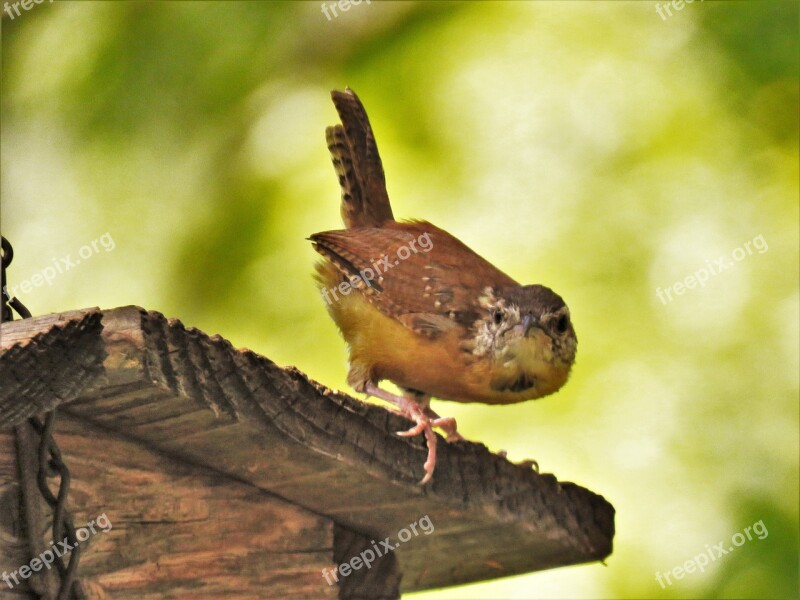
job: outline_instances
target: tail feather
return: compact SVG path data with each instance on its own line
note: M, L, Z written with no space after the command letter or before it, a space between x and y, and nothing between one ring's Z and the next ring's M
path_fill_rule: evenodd
M342 124L326 128L326 140L342 192L341 214L346 227L378 227L387 221L394 220L386 188L384 172L373 133L365 109L354 92L347 87L344 92L334 90L331 94Z

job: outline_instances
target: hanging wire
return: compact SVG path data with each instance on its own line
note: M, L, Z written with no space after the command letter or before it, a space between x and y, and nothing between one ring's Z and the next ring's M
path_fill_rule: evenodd
M71 547L69 560L66 565L62 555L58 554L55 561L61 580L56 600L85 600L86 596L77 577L77 572L81 549L76 538L76 532L71 514L65 509L71 478L70 473L62 458L61 453L52 435L54 427L56 414L54 409L45 415L44 423L37 417L28 418L29 423L39 435L37 484L41 494L53 511L52 536L52 544L56 545L66 540L67 547ZM14 311L23 319L31 318L31 313L16 297L11 297L7 289L6 270L13 260L13 248L5 237L0 236L2 255L0 259L0 278L2 292L0 296L0 321L12 321ZM54 496L48 484L48 478L59 476L58 494Z

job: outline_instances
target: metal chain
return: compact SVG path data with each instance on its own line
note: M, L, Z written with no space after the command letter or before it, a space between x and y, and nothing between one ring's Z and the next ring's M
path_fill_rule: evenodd
M78 565L82 548L78 544L72 515L66 509L66 501L71 480L70 472L64 463L59 449L52 435L56 414L54 410L46 414L44 424L36 417L29 418L29 422L40 435L39 456L39 467L37 481L40 492L53 511L52 540L55 545L64 540L72 547L68 564L66 566L62 556L56 556L55 563L61 577L61 583L56 600L85 600L85 595L79 582L76 578ZM50 490L47 479L56 475L60 477L57 498Z
M31 318L31 314L25 306L16 298L12 298L8 292L6 278L6 267L11 264L13 257L13 249L11 245L4 237L0 236L0 241L2 249L2 257L0 257L0 263L2 266L0 277L0 289L2 289L1 301L2 309L0 312L0 321L9 321L13 320L12 308L19 314L22 319Z
M77 577L77 570L82 548L78 545L73 519L65 507L71 479L70 473L63 461L61 453L52 435L54 427L56 414L54 409L45 415L44 423L37 417L28 418L29 423L39 435L37 484L41 494L53 511L52 545L65 540L72 547L67 565L59 552L55 560L61 581L56 600L85 600L86 596ZM12 298L8 292L6 280L6 269L13 261L13 248L6 238L0 236L2 246L1 267L0 321L13 321L13 309L22 319L31 318L31 313L16 297ZM55 497L48 484L48 478L59 476L58 493ZM36 535L36 531L29 531L29 535Z

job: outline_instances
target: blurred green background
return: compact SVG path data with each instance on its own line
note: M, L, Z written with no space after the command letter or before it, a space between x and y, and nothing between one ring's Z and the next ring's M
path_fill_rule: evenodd
M68 255L81 263L19 296L35 315L87 306L141 305L300 369L332 387L346 388L345 349L311 280L315 252L304 238L316 231L339 228L338 188L324 142L324 127L336 121L328 90L349 85L361 96L374 124L396 216L425 218L448 230L520 281L546 284L562 294L571 308L580 344L572 380L555 396L506 408L435 402L438 411L456 417L467 438L508 450L511 459L535 458L544 470L603 494L617 509L615 549L606 566L593 564L412 595L418 600L461 598L784 598L798 595L798 7L797 1L697 2L666 12L663 2L364 2L327 19L319 2L47 2L2 20L2 230L17 250L9 281L18 285ZM708 567L662 588L655 578L761 520L768 531ZM723 257L732 265L700 286L660 301L658 293ZM113 243L82 249L105 234Z

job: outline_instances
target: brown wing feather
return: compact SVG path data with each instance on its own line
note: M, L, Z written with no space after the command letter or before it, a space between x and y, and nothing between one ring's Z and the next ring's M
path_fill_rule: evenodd
M424 221L386 223L382 228L360 228L318 233L310 237L315 249L332 262L344 276L369 277L370 269L375 275L372 285L360 287L357 293L363 293L370 302L385 314L398 320L406 326L424 335L433 336L444 330L443 317L460 326L470 328L482 310L477 303L479 293L487 286L502 287L518 285L514 280L482 258L461 242L446 232ZM422 242L425 235L431 244ZM412 241L417 250L413 252Z

